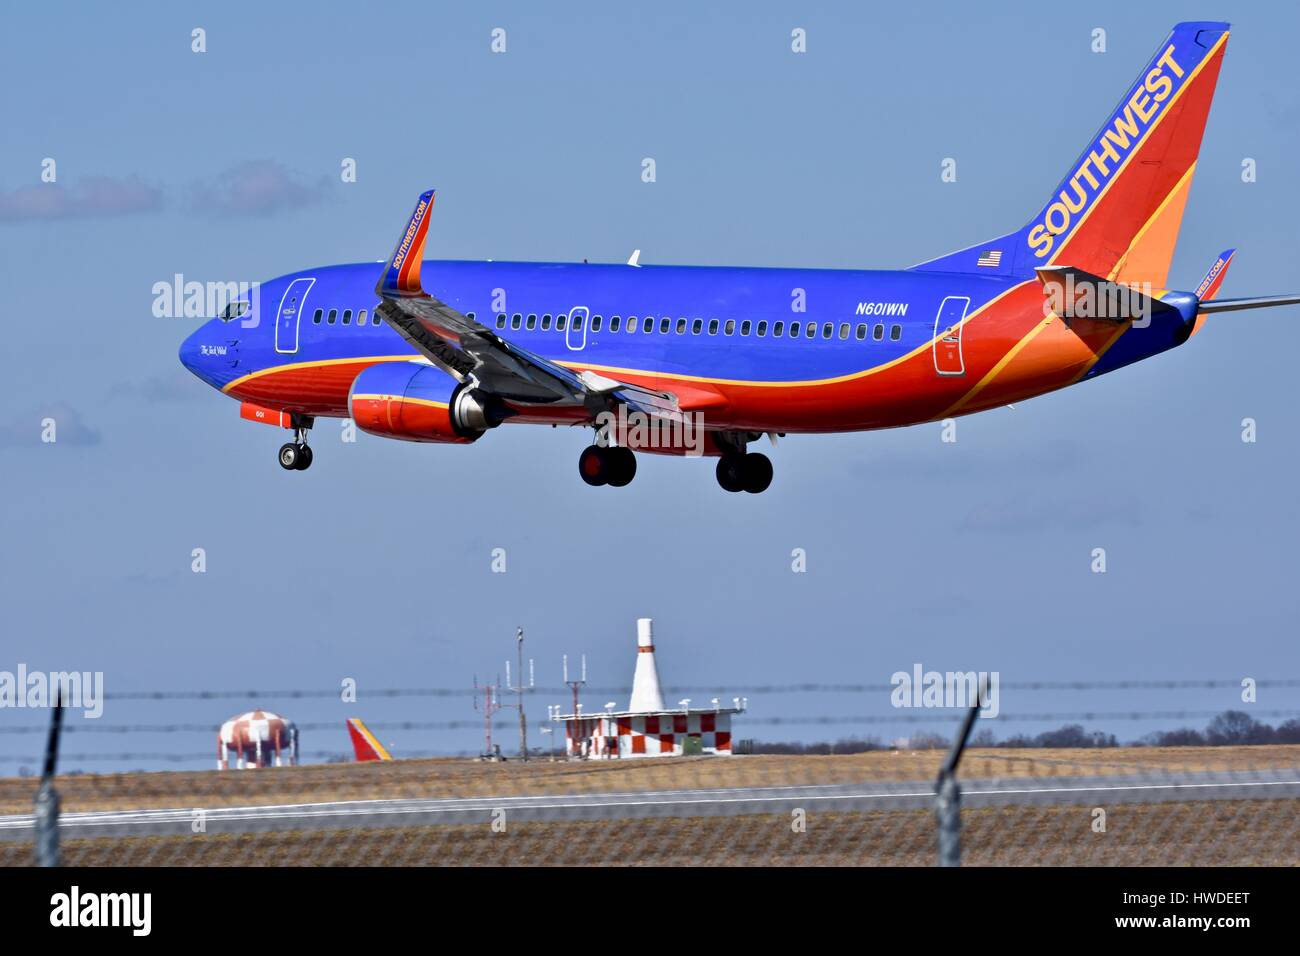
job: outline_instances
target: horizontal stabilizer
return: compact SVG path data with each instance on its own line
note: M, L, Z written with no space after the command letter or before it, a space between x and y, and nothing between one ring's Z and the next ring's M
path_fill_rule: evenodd
M1083 270L1068 266L1037 268L1036 273L1043 286L1052 312L1065 320L1084 319L1117 323L1149 319L1154 313L1164 310L1178 311L1174 307L1132 286L1107 280Z
M1300 304L1300 295L1259 297L1228 299L1202 302L1199 306L1199 313L1214 313L1274 307Z

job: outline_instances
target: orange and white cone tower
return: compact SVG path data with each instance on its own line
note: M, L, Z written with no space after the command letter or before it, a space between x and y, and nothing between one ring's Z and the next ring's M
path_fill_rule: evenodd
M664 704L657 669L652 631L652 619L642 617L638 622L638 654L629 709L633 713L648 713L663 712Z

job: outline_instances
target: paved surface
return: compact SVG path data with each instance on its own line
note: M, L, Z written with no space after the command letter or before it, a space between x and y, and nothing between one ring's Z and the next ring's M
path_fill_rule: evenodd
M392 799L216 808L203 810L207 834L366 827L404 827L438 824L472 824L490 822L497 811L504 810L510 822L716 816L786 812L800 806L811 811L918 810L933 807L933 783L876 782L864 784L473 798ZM1024 804L1105 806L1123 803L1300 798L1300 771L1198 773L1164 777L1104 776L962 781L962 806L968 808ZM60 819L61 838L173 835L191 835L198 810L176 809L64 813ZM0 816L0 840L32 840L31 815Z

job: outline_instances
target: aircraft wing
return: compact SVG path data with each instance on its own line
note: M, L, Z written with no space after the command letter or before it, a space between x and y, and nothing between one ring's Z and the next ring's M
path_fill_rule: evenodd
M655 417L672 419L682 416L676 396L601 376L589 371L577 373L510 342L491 329L423 291L419 274L434 190L423 193L375 289L382 301L375 311L419 352L460 381L472 378L479 387L506 400L526 404L585 407L594 414L619 404Z

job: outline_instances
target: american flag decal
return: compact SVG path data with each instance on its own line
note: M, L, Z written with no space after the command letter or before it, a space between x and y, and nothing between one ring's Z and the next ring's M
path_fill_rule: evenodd
M1002 250L989 250L981 253L977 261L977 267L990 267L997 268L1000 264L1002 254Z

